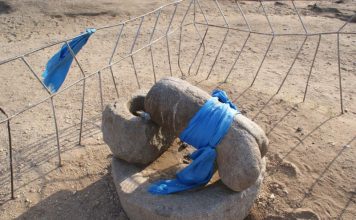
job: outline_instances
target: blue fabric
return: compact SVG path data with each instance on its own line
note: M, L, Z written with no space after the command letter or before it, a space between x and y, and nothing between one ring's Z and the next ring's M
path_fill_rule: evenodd
M235 114L239 113L237 108L228 98L226 93L221 90L214 90L212 94L213 97L208 100L194 116L190 121L187 128L180 134L180 139L198 149L190 155L193 162L188 166L176 174L176 179L170 180L162 180L155 183L149 187L149 191L153 194L170 194L190 189L207 184L211 178L214 172L214 165L216 157L216 153L215 148L224 137L232 123Z
M52 93L56 92L60 88L64 81L66 77L72 62L73 58L68 48L67 44L64 44L58 52L47 62L45 71L42 74L43 82ZM80 50L86 43L91 35L97 30L93 29L87 29L86 32L76 37L69 42L70 47L76 55Z

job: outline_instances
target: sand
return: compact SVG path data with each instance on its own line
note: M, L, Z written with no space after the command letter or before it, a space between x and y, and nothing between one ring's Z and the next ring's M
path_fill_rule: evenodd
M224 89L244 113L259 124L266 132L270 140L270 149L267 155L267 174L260 193L248 219L316 219L354 219L356 215L355 189L356 157L355 142L356 120L355 81L356 63L356 35L341 35L340 45L343 94L345 113L340 116L340 109L336 35L323 35L310 81L306 101L302 103L305 86L319 36L309 36L279 94L275 94L305 37L276 37L253 87L249 87L255 75L271 37L252 34L227 82L223 83L246 37L246 32L230 31L209 79L205 80L226 31L219 28L210 28L206 38L206 53L199 72L195 77L196 64L192 68L192 73L187 80L208 91L218 87ZM54 98L59 126L63 166L58 168L56 143L52 112L48 101L19 115L11 121L14 153L15 200L10 200L10 187L7 131L5 124L0 124L0 219L127 219L120 205L110 174L111 153L102 140L100 128L101 111L98 75L86 80L86 94L82 145L78 145L82 87L81 83L63 92ZM42 46L77 35L87 27L99 27L118 23L123 20L140 15L168 2L164 0L140 1L136 0L126 1L103 0L94 2L87 0L55 1L50 0L0 0L0 60L4 60ZM0 106L10 115L45 98L47 94L21 60L0 65ZM356 9L356 3L351 0L342 3L318 2L316 8L313 1L295 3L310 33L336 31ZM119 27L96 32L78 56L87 75L108 64ZM264 3L272 25L277 33L303 33L303 29L290 3L272 3ZM126 59L113 67L114 75L118 85L120 96L125 96L138 89L130 59ZM191 24L184 29L181 57L182 70L186 73L199 44L199 37ZM154 82L149 50L145 49L134 56L139 81L142 87L149 88ZM257 3L249 2L241 5L254 31L270 32L269 26ZM164 39L153 46L157 79L169 74L166 44ZM47 61L59 47L55 46L25 57L39 77ZM114 56L115 61L129 52L139 20L126 27L118 52ZM231 26L246 29L242 16L235 13L230 1L219 1ZM112 103L116 97L109 70L102 71L104 103ZM224 21L211 1L200 0L201 4L211 23L223 25ZM148 43L155 16L145 18L135 49ZM170 35L170 43L172 70L174 76L180 76L177 60L179 33ZM162 12L154 40L166 30L173 6ZM74 64L63 88L81 78L78 65ZM345 31L356 32L356 23L351 23L345 27ZM187 1L177 11L177 18L182 18ZM204 34L204 26L197 25L200 34ZM198 12L196 20L203 22L203 17ZM173 20L172 29L177 28L178 20ZM186 19L188 24L193 19L190 13Z

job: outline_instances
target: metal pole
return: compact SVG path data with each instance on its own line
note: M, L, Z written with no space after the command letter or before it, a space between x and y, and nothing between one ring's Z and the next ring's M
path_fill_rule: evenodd
M15 199L14 194L14 184L13 167L12 150L12 144L11 133L10 120L8 120L7 123L8 136L9 142L9 151L10 169L10 175L11 193L11 199ZM0 112L2 112L8 119L8 116L4 110L0 107Z

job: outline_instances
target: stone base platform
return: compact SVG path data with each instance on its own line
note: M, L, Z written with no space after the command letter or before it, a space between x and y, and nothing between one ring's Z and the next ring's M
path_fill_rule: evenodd
M254 185L241 192L235 192L226 187L219 179L217 172L210 183L206 186L199 189L168 195L153 195L147 191L150 184L155 181L161 179L174 178L176 172L183 167L187 165L183 163L183 156L184 152L180 152L176 149L169 149L150 165L146 167L128 163L119 159L113 158L112 163L112 173L115 184L122 206L130 220L174 220L217 220L242 220L247 216L252 205L258 193L265 171L265 161L263 158L263 171Z

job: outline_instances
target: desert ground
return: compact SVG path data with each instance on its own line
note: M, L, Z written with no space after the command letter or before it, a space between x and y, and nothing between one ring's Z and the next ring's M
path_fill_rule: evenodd
M109 68L101 69L108 65L112 53L115 64L112 68L120 97L127 97L138 89L135 74L135 68L141 88L149 89L154 83L151 55L152 51L157 79L170 75L170 64L173 76L183 77L193 84L207 91L218 87L224 89L243 113L261 126L269 137L270 145L267 155L267 171L261 191L247 219L356 219L356 151L355 147L356 123L356 34L356 19L350 19L356 12L355 0L333 1L296 1L295 5L305 25L304 29L290 1L264 2L264 8L257 2L239 2L253 31L228 79L224 82L248 35L248 26L234 1L220 0L220 6L231 29L210 26L205 38L205 52L199 70L197 64L202 56L202 50L198 54L196 61L188 72L206 29L203 11L211 25L222 26L227 25L213 0L200 0L200 7L196 4L196 15L190 7L182 27L182 37L180 42L179 26L191 1L184 1L178 5L169 30L170 61L168 55L165 34L175 6L171 5L163 8L152 38L152 48L148 46L157 13L145 17L135 42L135 37L142 18L128 22L123 30L117 50L113 54L113 49L121 27L120 22L146 13L170 2L166 0L139 1L113 0L92 1L88 0L0 0L0 62L19 56L16 60L0 65L0 106L10 116L30 107L11 119L14 173L15 199L11 200L8 139L6 122L0 124L0 219L127 219L115 190L111 175L111 152L102 139L101 128L101 106L99 76L102 76L103 105L115 102L117 96ZM21 59L22 55L36 49L77 35L90 26L98 29L78 55L78 60L86 75L94 74L85 80L84 120L81 144L78 145L82 104L83 81L67 88L82 77L78 64L74 63L60 93L53 97L58 124L62 166L58 168L57 142L50 100L37 104L49 96L34 75L40 78L48 59L60 48L60 44L26 55L25 59L32 68L32 73ZM340 90L338 66L338 47L336 34L323 34L318 45L319 34L308 36L301 51L305 30L310 33L336 32L347 20L351 20L339 35L340 65L344 113L340 115ZM274 38L267 56L263 59L271 39L269 21L275 33L283 33ZM314 55L318 47L305 101L303 97ZM143 47L134 56L135 66L127 55ZM282 35L284 33L302 33L299 35ZM6 120L5 116L0 113L0 121ZM258 71L254 85L250 85ZM269 20L264 16L263 9L268 15ZM177 152L173 145L170 151Z

